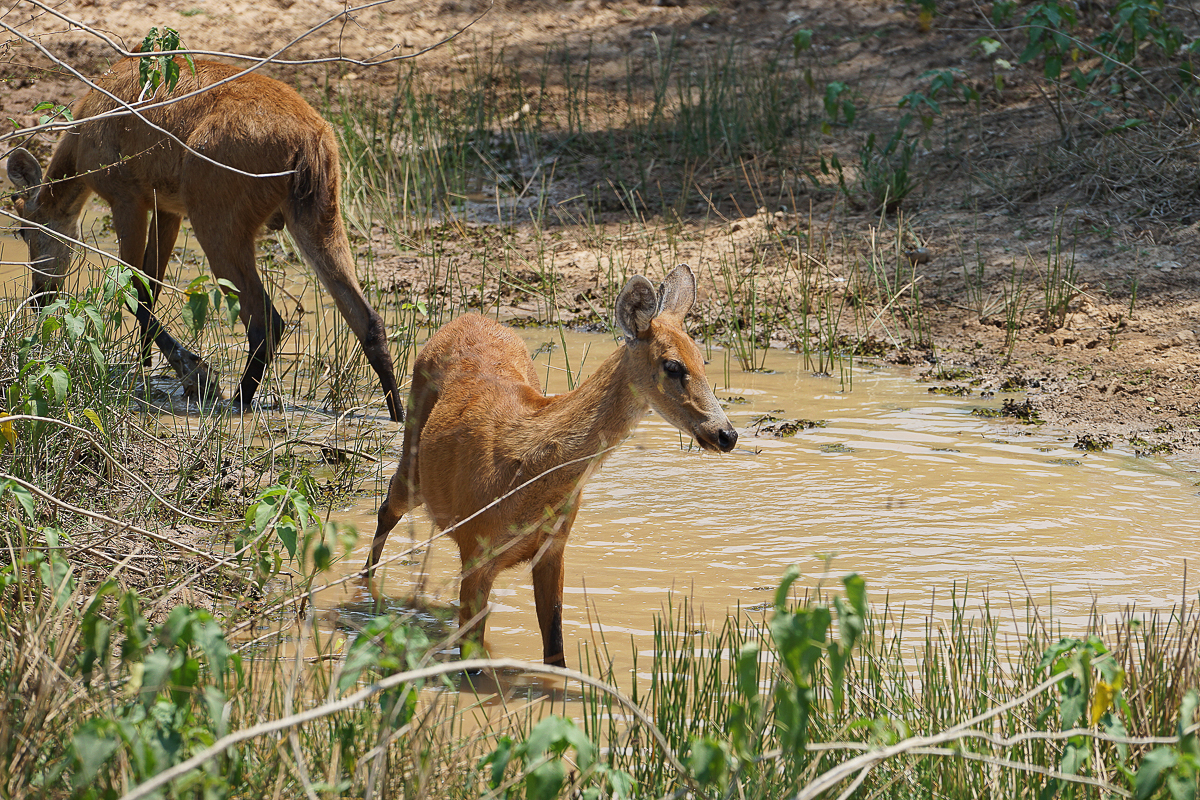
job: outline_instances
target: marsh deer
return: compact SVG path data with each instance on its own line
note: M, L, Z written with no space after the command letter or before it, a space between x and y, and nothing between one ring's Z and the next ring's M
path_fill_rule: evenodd
M187 216L214 275L235 286L249 345L248 360L234 402L249 406L281 341L285 323L270 300L255 264L255 238L264 224L275 231L285 227L357 337L382 386L392 420L402 420L403 413L383 322L361 292L338 205L340 177L336 141L331 127L290 86L251 73L180 101L143 112L145 119L131 114L91 119L122 106L103 92L93 89L72 108L78 124L67 133L54 152L45 175L31 153L19 148L8 158L8 176L17 189L16 213L28 223L19 230L29 247L34 301L41 306L56 292L71 267L72 249L66 238L79 239L79 215L92 192L110 204L121 259L147 274L149 287L138 281L138 317L144 361L148 362L151 342L157 343L192 395L214 394L217 384L200 357L179 345L151 314L183 217ZM136 107L142 90L137 59L123 60L96 81L104 91ZM197 61L194 70L180 60L180 77L171 94L183 96L238 73L224 64ZM166 88L161 87L149 101L169 100ZM254 177L264 173L289 173L273 177ZM187 144L193 153L162 131Z
M685 264L669 274L657 293L646 277L634 276L620 293L614 314L625 341L590 377L569 393L552 397L543 396L528 348L511 330L476 314L462 316L439 329L422 349L415 364L401 459L378 515L378 526L363 574L369 582L391 530L405 513L424 502L438 527L448 530L459 548L462 564L459 617L461 627L483 614L495 577L505 569L530 561L545 664L565 665L561 620L565 545L579 506L581 487L596 464L627 436L650 407L708 450L731 451L738 437L706 380L702 352L681 326L696 297L695 277ZM471 632L483 641L483 621Z

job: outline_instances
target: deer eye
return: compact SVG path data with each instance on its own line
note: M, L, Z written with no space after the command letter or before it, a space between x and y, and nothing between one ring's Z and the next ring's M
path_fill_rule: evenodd
M672 379L681 380L687 375L686 370L682 363L675 360L667 360L663 362L663 369L667 376Z

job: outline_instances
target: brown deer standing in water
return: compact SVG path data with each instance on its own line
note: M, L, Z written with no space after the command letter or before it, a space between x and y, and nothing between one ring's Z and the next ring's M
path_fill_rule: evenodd
M270 300L255 264L255 238L264 224L276 231L285 226L357 337L382 386L392 420L401 421L403 413L383 321L361 293L339 209L340 177L336 141L331 128L290 86L252 73L182 100L144 112L145 120L131 114L89 119L123 107L104 91L136 107L142 90L137 58L121 61L96 81L98 85L73 106L76 124L56 147L45 176L35 158L26 149L15 150L8 160L8 176L17 188L17 214L29 223L19 231L29 246L34 301L42 306L57 290L71 268L72 248L65 238L79 239L79 218L85 202L93 192L110 204L121 259L148 275L149 287L138 281L137 319L141 330L143 358L148 362L150 343L155 342L181 377L190 396L205 396L220 392L202 359L177 343L151 314L183 218L186 214L214 275L236 287L249 345L249 357L234 402L248 408L283 336L284 322ZM195 72L180 59L180 77L171 94L185 95L235 75L239 70L219 63L195 62ZM162 86L150 101L170 100ZM196 152L191 152L162 131L166 131ZM270 178L255 174L290 173Z
M438 329L422 350L415 364L402 456L378 515L378 525L364 574L369 583L390 531L405 513L424 502L438 527L448 530L459 547L462 564L459 618L462 627L483 613L496 575L507 568L531 561L537 614L546 664L565 665L561 620L565 543L579 508L580 491L592 468L628 435L650 407L707 450L730 451L739 438L706 381L702 352L681 326L696 297L696 280L687 265L679 265L656 292L644 276L633 277L619 295L614 316L626 340L588 379L568 394L544 397L528 349L512 331L479 315L465 315ZM483 622L472 632L482 642Z

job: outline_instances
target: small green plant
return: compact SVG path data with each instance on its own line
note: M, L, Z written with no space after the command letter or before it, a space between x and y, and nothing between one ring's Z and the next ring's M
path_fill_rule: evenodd
M507 736L501 737L496 748L481 761L480 767L486 770L489 786L501 797L523 797L529 800L555 800L568 787L567 766L563 758L572 749L575 753L571 769L579 774L571 781L573 796L588 798L610 797L619 800L635 797L635 783L629 773L611 767L597 759L597 747L571 720L556 716L548 716L536 724L524 739L516 741ZM506 776L512 763L521 764L519 780Z
M854 92L848 84L840 81L832 81L825 85L823 96L823 103L827 119L822 122L822 132L828 134L832 131L833 126L837 125L840 117L846 126L853 125L857 115L857 108L854 102Z
M895 212L903 201L913 192L917 185L912 172L913 160L916 150L914 142L894 136L881 148L877 148L875 134L871 133L859 153L861 166L860 187L872 209L881 209L889 214Z
M1047 676L1065 676L1057 685L1057 695L1050 695L1038 718L1044 722L1057 715L1061 731L1069 735L1064 745L1058 765L1061 774L1071 776L1086 775L1097 768L1093 754L1094 740L1081 731L1086 727L1121 740L1129 737L1125 722L1132 713L1123 692L1125 673L1098 635L1092 635L1084 639L1064 638L1046 650L1038 667L1039 673L1044 671ZM1127 745L1118 743L1115 747L1117 767L1124 769L1128 754ZM1058 793L1073 794L1073 786L1061 778L1057 782Z
M244 528L234 540L238 556L251 564L260 587L280 572L283 566L283 557L274 544L281 543L289 558L299 565L310 583L317 573L328 570L339 549L349 552L355 538L331 523L322 523L320 515L309 500L315 491L309 475L293 476L283 473L277 483L266 488L257 496L246 512Z
M1071 304L1081 292L1075 261L1075 241L1073 236L1069 252L1064 252L1063 233L1063 215L1057 215L1054 238L1047 254L1046 270L1043 276L1043 299L1044 331L1052 332L1062 327Z
M1044 0L1028 5L1021 21L1027 32L1028 44L1020 56L1020 63L1026 63L1040 57L1044 64L1044 75L1051 80L1058 80L1065 60L1075 45L1075 39L1072 32L1078 21L1076 6L1072 3L1055 0Z
M1146 754L1136 772L1134 783L1135 797L1141 800L1152 797L1162 788L1172 800L1194 800L1197 795L1197 786L1200 781L1200 735L1197 730L1197 710L1200 705L1200 693L1195 689L1189 689L1184 695L1180 707L1176 728L1177 744L1160 746Z
M45 125L57 118L61 118L68 122L74 121L73 113L69 107L57 104L47 101L39 102L32 110L34 114L40 111L46 111L47 113L40 115L38 119L38 125Z
M216 310L221 316L224 323L229 327L234 327L240 316L240 303L236 287L227 279L216 279L216 285L211 289L206 289L210 278L206 275L200 275L191 281L185 289L185 300L181 310L181 317L194 338L198 339L209 317L210 310Z
M165 84L168 93L174 90L180 76L180 68L175 55L139 55L139 75L144 95L153 95L161 84ZM177 30L166 26L161 31L156 27L152 27L140 45L139 52L144 54L163 53L173 53L181 49L181 39ZM183 53L182 57L194 75L195 71L194 58L188 53Z
M760 316L758 280L752 267L748 272L740 273L731 259L721 258L720 279L725 292L725 299L731 312L726 331L727 341L743 370L752 371L762 369L766 356L766 348L760 344L760 338L764 338L767 332L761 327Z
M119 597L116 625L106 622L101 611L107 597L116 593L115 581L104 584L84 612L81 630L80 669L85 682L124 680L127 699L81 724L72 735L70 780L76 796L84 800L114 796L128 777L137 783L165 770L228 731L226 704L244 679L240 657L233 653L215 619L205 612L177 606L163 623L152 628L141 612L138 596L130 591ZM186 779L184 785L197 787L235 785L242 766L235 753L226 758L211 762L201 772ZM114 635L120 646L117 664L110 663Z
M1002 307L1004 316L1006 361L1011 359L1024 316L1029 307L1030 297L1026 282L1027 278L1025 270L1019 267L1014 259L1007 279L1002 290Z

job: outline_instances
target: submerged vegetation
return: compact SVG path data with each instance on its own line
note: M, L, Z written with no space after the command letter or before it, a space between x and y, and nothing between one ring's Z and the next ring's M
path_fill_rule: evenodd
M128 309L136 276L104 255L89 256L72 291L41 311L8 299L0 316L0 527L6 532L0 568L0 795L7 797L819 797L1196 797L1200 762L1200 611L1187 596L1171 611L1102 616L1073 631L1033 604L1004 614L955 590L952 614L913 633L908 609L869 603L860 577L797 598L797 571L785 573L771 603L706 621L685 601L657 619L653 653L619 675L607 650L584 652L581 673L512 662L445 662L443 633L404 615L372 615L357 628L322 629L309 605L355 537L329 520L340 503L359 493L380 497L392 434L357 342L312 281L282 268L299 260L284 232L263 241L258 263L296 332L264 383L257 411L238 419L217 408L177 410L175 385L142 368ZM714 361L709 374L762 370L768 346L797 351L808 369L852 390L857 362L890 351L956 381L934 346L928 248L908 214L949 170L967 173L961 209L1004 209L1071 185L1093 196L1143 196L1148 214L1180 218L1197 182L1183 134L1196 109L1195 37L1181 11L1154 0L1120 0L1113 13L1057 2L995 3L971 52L985 83L955 67L926 74L894 104L839 75L824 33L792 25L766 58L729 37L697 58L682 36L653 33L600 82L590 50L556 43L532 60L486 44L455 44L458 69L439 75L406 61L387 88L352 91L331 71L322 97L343 146L344 210L371 302L385 317L399 374L428 330L468 308L532 323L606 327L617 291L634 272L657 276L690 259L708 292L690 322ZM1083 296L1072 218L1056 213L1045 253L1018 252L998 271L963 243L955 260L973 321L1002 329L1007 358L1022 335L1057 335ZM185 239L159 317L230 376L240 360L236 297L197 266L198 247ZM1030 69L1054 131L1047 144L1012 154L987 137L991 109ZM556 676L498 714L476 698L503 683L506 668ZM761 433L786 438L825 422L762 417ZM1136 280L1100 348L1112 349L1138 298ZM830 206L871 213L865 233L840 228ZM1006 399L1000 413L1037 425L1038 409L1028 400ZM937 3L914 4L923 25L934 24ZM696 223L721 231L714 240L688 239ZM1075 444L1090 453L1112 443L1099 437ZM547 712L569 697L570 716ZM971 394L960 384L929 391Z

